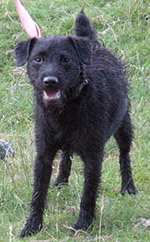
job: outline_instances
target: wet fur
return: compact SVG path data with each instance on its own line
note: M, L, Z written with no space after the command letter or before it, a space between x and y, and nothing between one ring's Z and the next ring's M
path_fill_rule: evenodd
M92 224L93 220L100 181L102 164L105 144L111 136L114 136L118 144L120 151L120 167L122 180L121 191L123 195L127 191L131 194L135 194L136 190L132 177L129 152L132 143L133 135L131 121L129 112L130 106L128 95L128 83L127 76L124 64L108 50L100 45L96 38L95 30L82 10L77 17L75 29L76 33L76 37L70 36L65 37L61 36L51 36L38 39L29 39L18 44L15 48L16 57L18 66L22 66L28 60L28 65L27 69L29 77L34 89L36 103L35 110L35 132L36 154L34 165L34 183L30 214L26 224L21 234L21 237L27 236L38 231L42 228L43 214L47 192L52 171L52 163L58 150L62 150L62 159L60 163L60 169L55 184L67 183L70 173L72 161L72 157L74 153L78 154L84 162L84 173L85 179L83 196L81 200L79 217L74 229L86 229ZM54 76L58 78L58 83L54 88L61 90L61 99L49 102L43 99L43 91L45 87L42 80L46 76ZM61 54L71 57L71 63L66 64L61 61ZM44 61L40 64L35 63L34 58L40 55ZM50 87L52 92L53 87Z

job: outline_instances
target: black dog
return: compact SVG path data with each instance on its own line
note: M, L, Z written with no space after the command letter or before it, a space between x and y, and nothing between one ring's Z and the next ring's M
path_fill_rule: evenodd
M133 137L132 127L129 112L130 105L128 95L128 89L127 76L124 64L116 57L105 48L101 47L95 35L95 31L88 19L81 10L76 20L76 37L69 36L65 37L61 36L55 36L45 37L38 39L34 38L20 43L15 47L17 65L21 66L28 61L27 71L34 89L36 104L36 120L35 129L36 157L34 165L34 185L30 215L20 237L28 236L42 228L43 212L48 188L52 171L52 163L58 150L62 150L63 153L60 165L60 170L55 185L67 182L70 174L71 166L71 156L75 153L81 157L84 163L85 169L84 173L85 177L84 192L80 206L80 212L78 220L75 225L75 229L86 229L92 224L101 174L101 169L105 144L112 135L116 138L120 151L120 165L122 180L121 191L123 195L127 190L130 194L136 194L136 189L132 177L129 152Z

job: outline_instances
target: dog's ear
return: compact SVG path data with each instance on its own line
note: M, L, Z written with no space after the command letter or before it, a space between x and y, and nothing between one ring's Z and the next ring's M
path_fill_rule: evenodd
M34 38L24 41L21 42L16 45L14 49L15 50L16 62L18 67L20 67L24 65L28 59L31 49L31 46L32 48L34 41L35 43L36 38Z
M76 51L79 58L83 63L89 65L87 64L91 64L91 45L90 40L87 39L82 37L73 37L69 36L68 38L70 42L71 42L73 46Z

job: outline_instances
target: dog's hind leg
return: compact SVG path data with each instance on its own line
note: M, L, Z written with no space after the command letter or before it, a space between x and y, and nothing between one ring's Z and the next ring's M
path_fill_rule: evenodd
M68 183L68 179L70 174L72 162L72 155L70 154L71 153L66 151L62 153L62 159L60 163L59 170L59 172L56 180L54 184L54 186L59 186L57 185Z
M133 138L133 134L131 121L129 113L127 112L123 120L121 125L117 131L114 136L115 137L119 147L120 151L120 160L119 158L121 175L122 178L121 193L124 195L127 190L129 194L135 194L137 191L134 185L134 182L132 176L130 156L129 153Z

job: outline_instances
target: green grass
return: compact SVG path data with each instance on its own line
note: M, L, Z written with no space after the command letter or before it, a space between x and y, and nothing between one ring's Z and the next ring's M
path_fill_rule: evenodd
M47 202L44 219L44 227L42 231L36 235L25 239L26 242L30 241L34 242L39 241L79 242L86 241L113 241L118 242L145 241L150 242L150 230L148 230L142 225L135 226L139 223L140 218L150 219L150 103L150 8L149 1L135 0L100 0L77 1L63 0L41 0L37 1L25 0L24 4L41 28L42 35L54 34L69 35L73 34L74 28L74 21L76 16L84 5L85 11L97 30L98 37L103 40L108 48L126 60L131 78L131 84L130 95L132 106L131 113L134 127L135 137L131 153L132 159L133 174L136 186L139 192L136 196L130 196L127 194L124 198L120 194L120 179L118 159L118 149L113 139L110 140L106 147L105 158L103 165L102 183L98 200L96 217L94 221L94 226L85 233L81 232L75 235L72 232L68 227L73 226L77 219L79 211L79 205L82 194L82 188L84 180L83 175L83 166L78 157L74 157L72 172L68 186L64 186L61 190L50 187ZM34 156L34 117L33 112L32 89L27 78L25 68L17 68L15 62L13 47L20 41L28 38L21 26L15 8L14 1L9 1L1 0L0 5L0 138L10 142L15 150L15 158L10 157L7 163L0 161L0 242L16 242L20 241L19 234L28 216L31 198L33 181L32 176L32 167ZM54 164L52 183L56 177L59 161L59 155Z

